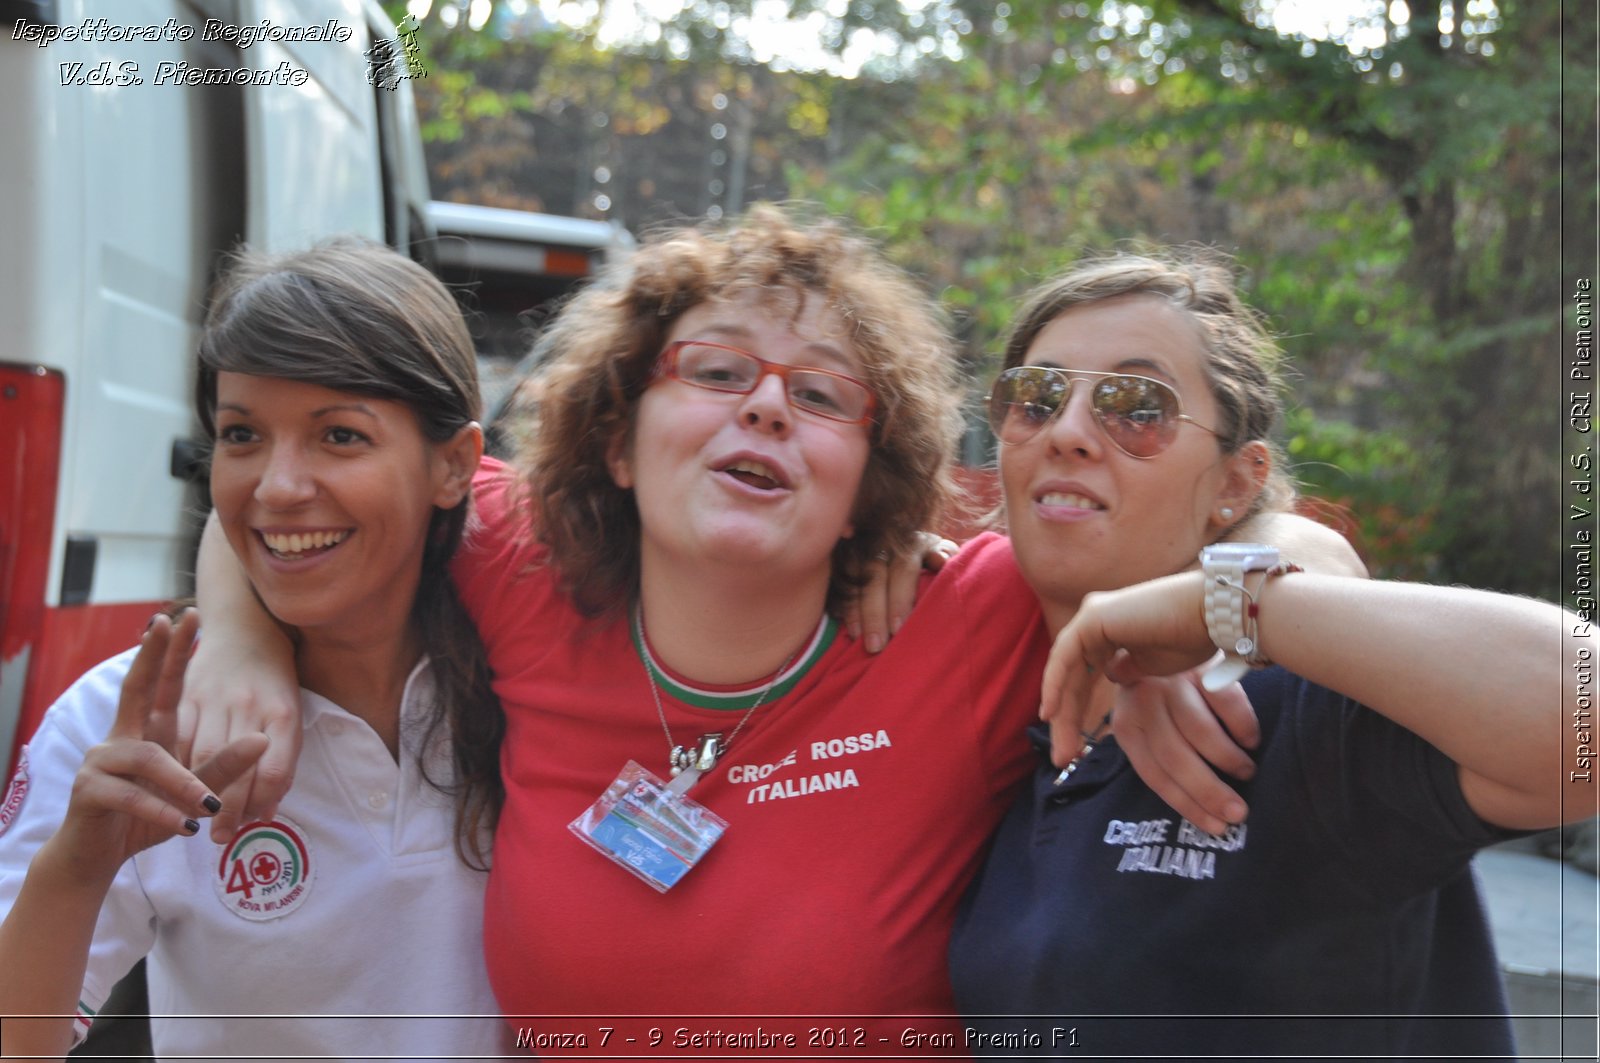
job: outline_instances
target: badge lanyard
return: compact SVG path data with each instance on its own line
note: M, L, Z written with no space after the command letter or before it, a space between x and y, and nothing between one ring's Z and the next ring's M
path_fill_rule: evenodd
M674 741L662 704L653 663L645 641L641 607L636 605L633 614L634 637L641 655L656 712L669 746L670 784L631 759L596 802L568 826L580 839L660 892L666 892L693 868L726 831L727 821L687 796L687 792L726 752L758 708L762 706L800 652L791 655L772 676L724 741L721 731L703 734L692 748Z

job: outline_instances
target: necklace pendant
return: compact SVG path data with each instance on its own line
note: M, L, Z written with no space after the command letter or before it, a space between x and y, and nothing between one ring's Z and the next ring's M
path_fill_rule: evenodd
M669 756L672 777L692 769L697 773L705 773L713 769L724 748L721 741L721 732L702 735L696 748L690 748L680 745L674 745Z
M696 762L696 755L695 751L690 750L681 745L675 745L671 750L669 756L670 771L672 776L676 777L686 770L694 766Z
M692 766L701 773L706 773L713 769L722 752L721 733L709 733L701 736L699 743L699 747Z

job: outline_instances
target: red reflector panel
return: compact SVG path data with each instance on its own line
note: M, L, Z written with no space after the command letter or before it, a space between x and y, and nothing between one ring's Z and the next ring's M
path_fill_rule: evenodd
M545 252L545 272L549 275L579 277L588 275L590 271L590 258L587 252L547 248Z
M16 729L24 712L28 675L9 674L14 670L29 668L41 638L59 472L65 387L63 375L39 367L0 364L0 673L4 673L0 687L0 730ZM16 734L0 733L0 754L9 749L14 762ZM26 723L30 733L35 720Z
M36 641L43 614L59 471L65 382L61 374L30 366L0 365L0 602L5 610L0 616L0 667Z

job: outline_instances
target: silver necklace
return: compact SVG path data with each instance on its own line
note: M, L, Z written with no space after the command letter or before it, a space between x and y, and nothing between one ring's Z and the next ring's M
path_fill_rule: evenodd
M694 747L686 747L675 742L666 718L655 676L655 670L647 654L643 661L655 708L669 748L669 763L672 777L692 769L698 775L713 769L718 760L726 751L757 709L764 703L779 680L799 654L796 650L771 677L755 701L745 712L724 741L721 732L704 733ZM640 647L647 647L642 620L642 606L636 605L634 612L635 637Z

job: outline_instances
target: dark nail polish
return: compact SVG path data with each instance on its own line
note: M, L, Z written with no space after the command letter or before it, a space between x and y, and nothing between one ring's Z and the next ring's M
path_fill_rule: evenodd
M185 830L191 835L197 834L200 828L199 823L193 819L186 819L184 823Z
M208 813L214 814L221 810L222 803L216 796L208 794L202 801L202 805Z

